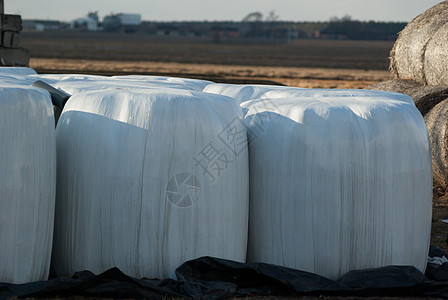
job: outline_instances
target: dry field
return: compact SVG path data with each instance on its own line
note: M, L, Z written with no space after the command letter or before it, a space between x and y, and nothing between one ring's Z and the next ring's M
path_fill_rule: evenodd
M31 58L30 65L40 73L81 73L107 75L143 74L150 75L163 75L204 79L216 82L233 83L278 84L308 88L363 88L375 82L387 79L389 75L388 71L372 70L342 69L309 68L291 67L273 67L207 64L195 64L170 62L127 61L71 59L39 58Z
M362 88L372 83L388 78L388 56L393 42L302 40L296 40L289 44L271 41L267 43L247 42L243 44L229 43L225 44L215 43L203 38L165 38L146 35L71 33L55 33L51 34L25 33L22 38L22 46L30 50L31 56L31 66L41 73L82 73L112 75L136 74L165 75L205 79L217 82L246 83L265 83L314 88Z
M240 83L279 84L308 88L363 88L370 84L389 78L388 65L389 52L394 42L357 41L296 40L289 44L276 41L261 43L254 42L218 44L206 39L177 37L171 38L132 34L64 33L23 33L21 44L30 51L32 57L30 65L40 73L78 73L108 75L142 74L151 75L163 75L204 79L217 82ZM440 220L448 219L448 196L445 191L435 188L432 236L431 244L438 246L447 251L448 225Z

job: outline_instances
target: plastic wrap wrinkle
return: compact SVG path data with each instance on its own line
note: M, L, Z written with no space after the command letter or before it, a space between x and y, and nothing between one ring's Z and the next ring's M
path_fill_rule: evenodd
M359 99L359 101L382 101L387 100L402 101L412 105L414 104L413 100L408 96L398 93L394 93L382 91L362 90L338 89L279 89L265 92L260 98L263 99L286 98L291 97L321 98L335 98L335 97L349 100L354 99Z
M22 76L33 75L37 74L36 71L31 68L25 67L1 67L0 70L0 74L3 75L17 75Z
M129 75L125 76L113 76L110 78L116 79L133 80L151 83L164 82L175 84L181 84L187 87L188 90L202 91L206 86L213 83L213 82L205 80L187 78L175 77L158 76L138 75Z
M249 100L258 99L262 97L266 92L273 91L290 91L301 90L301 88L283 86L267 85L244 85L230 84L214 83L206 86L203 91L209 93L222 95L227 96L233 98L236 103L239 104L245 101Z
M49 274L53 228L56 182L56 146L53 113L50 97L46 91L35 88L18 85L0 83L0 126L2 130L0 136L1 153L0 160L0 282L23 283L47 279Z
M70 276L73 272L87 269L97 274L116 266L127 274L137 277L173 277L175 268L185 261L205 255L211 255L241 261L245 260L247 243L248 213L248 159L245 128L241 118L241 110L226 97L182 90L159 88L133 91L119 90L90 91L74 95L67 103L57 127L58 181L53 262L57 274ZM240 134L240 140L228 135L230 127Z
M33 76L24 75L6 74L1 74L0 72L0 84L5 85L21 85L29 87L33 84L35 80L31 77Z
M432 174L428 135L424 121L417 109L400 95L392 93L368 93L351 91L352 97L322 96L321 91L303 90L309 95L301 97L253 100L241 104L247 112L245 120L251 137L249 141L250 167L250 222L248 256L248 262L267 262L312 272L335 280L350 270L378 267L393 264L400 265L413 265L424 272L429 244L431 220Z
M73 95L82 92L109 89L126 89L130 90L135 89L141 89L168 88L172 88L197 91L202 91L203 88L210 83L209 81L181 78L154 76L133 75L123 76L114 76L110 77L106 76L71 74L45 74L41 75L32 76L37 79L47 82L52 80L52 85Z

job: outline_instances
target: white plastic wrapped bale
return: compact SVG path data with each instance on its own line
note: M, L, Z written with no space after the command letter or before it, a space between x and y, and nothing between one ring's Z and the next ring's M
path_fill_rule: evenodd
M0 160L0 282L19 283L33 282L47 279L49 274L54 217L54 212L56 185L56 151L54 121L51 100L48 93L37 88L9 85L0 85L0 125L1 129L0 138L1 151Z
M187 260L207 255L245 262L247 243L248 219L248 167L247 138L240 108L226 97L198 92L167 89L159 90L86 92L72 97L64 109L57 127L58 179L53 265L58 275L71 275L76 271L88 269L96 273L115 267L134 277L174 277L175 269Z
M414 101L409 96L399 93L394 93L382 91L372 90L364 90L342 89L299 89L281 89L268 91L261 95L260 99L265 99L286 98L295 97L318 98L333 98L335 97L343 99L349 99L357 97L361 97L365 99L371 99L375 102L375 98L388 98L393 97L393 100L402 101L414 105Z
M171 84L175 86L183 86L187 90L201 91L207 86L214 83L206 80L187 78L174 77L160 76L136 75L127 75L125 76L112 76L111 79L126 80L131 80L150 83L166 83Z
M415 106L397 98L396 93L381 97L314 97L267 99L243 103L248 110L245 120L250 136L249 142L250 170L250 215L248 261L272 263L316 273L334 280L351 270L371 268L389 265L413 265L421 270L425 270L430 237L432 188L432 174L429 142L425 123Z
M291 91L302 90L302 89L294 87L279 86L271 85L248 85L228 84L214 83L206 86L203 91L209 93L222 95L230 97L235 100L237 104L250 100L256 99L260 99L266 92L273 91Z
M115 76L111 77L91 75L69 74L64 74L54 75L50 74L48 75L41 75L33 76L36 80L53 81L51 84L55 87L63 90L72 95L87 91L95 91L109 89L126 89L130 90L137 89L157 89L172 88L196 91L202 91L203 87L209 84L209 81L169 77L132 75L128 76Z
M34 82L35 80L32 79L27 76L17 75L8 75L0 74L0 84L3 85L16 85L31 86Z
M0 74L3 75L17 75L24 76L31 75L35 75L37 74L35 70L31 68L25 67L0 67Z
M27 86L31 85L35 81L30 77L37 74L33 69L25 67L0 67L0 84L26 85Z
M54 82L65 81L91 81L102 80L106 80L111 77L98 75L78 74L38 74L33 76L34 77L38 80L50 80Z

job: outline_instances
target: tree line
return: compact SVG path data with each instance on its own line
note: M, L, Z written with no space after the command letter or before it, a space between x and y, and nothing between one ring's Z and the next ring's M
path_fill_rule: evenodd
M351 16L347 15L340 18L334 17L326 22L294 22L280 21L274 11L271 11L265 18L261 12L253 12L244 17L242 21L251 24L251 29L248 35L255 37L265 37L268 32L280 28L292 30L300 32L300 37L305 38L349 39L354 40L395 40L399 32L408 24L405 22L388 22L364 21L354 20Z

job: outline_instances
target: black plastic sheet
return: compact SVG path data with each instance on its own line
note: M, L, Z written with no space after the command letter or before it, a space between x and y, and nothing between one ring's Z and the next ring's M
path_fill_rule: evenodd
M88 271L78 272L71 278L56 277L47 281L18 285L14 284L0 283L0 299L23 298L75 297L137 298L146 298L157 299L182 297L201 299L220 299L232 297L263 296L294 296L305 295L346 296L417 296L448 298L448 281L429 280L428 276L435 276L431 272L424 274L414 267L406 266L390 266L372 269L349 272L338 281L333 281L318 275L298 270L262 263L247 264L210 257L204 257L183 263L176 271L178 280L170 279L138 279L128 276L115 267L99 275L95 275ZM443 273L448 279L448 268L441 266L427 266L438 270L439 277Z

